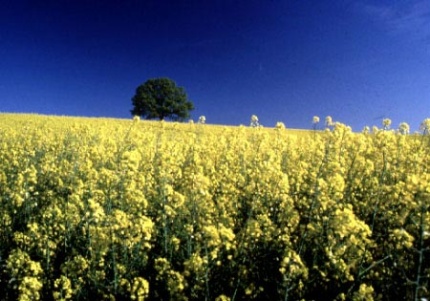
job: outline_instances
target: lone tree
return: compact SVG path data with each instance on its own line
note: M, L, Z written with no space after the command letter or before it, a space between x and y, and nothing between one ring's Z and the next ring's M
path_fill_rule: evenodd
M187 99L187 95L183 87L178 87L174 81L168 78L156 78L147 80L145 83L137 87L136 92L132 100L133 108L130 113L134 116L140 116L147 119L152 119L157 118L160 120L167 118L177 121L182 121L189 118L189 112L194 109L193 103Z

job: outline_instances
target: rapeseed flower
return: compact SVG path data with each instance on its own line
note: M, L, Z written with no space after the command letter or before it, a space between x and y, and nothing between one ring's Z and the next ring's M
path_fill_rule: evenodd
M327 116L325 119L325 124L326 128L332 127L334 124L333 120L331 116Z
M388 130L390 128L392 121L391 123L391 119L387 118L385 118L385 120L384 118L382 122L383 128L384 130Z
M236 299L282 299L299 300L307 296L330 292L346 298L371 298L380 294L394 300L400 291L411 290L411 282L401 275L416 275L418 262L413 255L424 250L419 243L428 241L429 234L427 210L430 178L427 166L430 159L426 140L411 136L402 136L375 128L374 135L353 134L348 126L330 121L325 124L335 129L324 133L289 131L254 131L243 126L236 128L186 125L145 121L139 124L141 131L129 131L129 122L64 119L60 122L32 117L22 121L16 118L9 122L1 116L0 141L0 235L3 260L4 289L9 296L18 296L23 300L48 296L56 300L87 299L91 294L100 299L133 298L137 300L158 296L173 300L226 298L236 291ZM424 134L429 134L430 120L421 127ZM409 130L402 122L398 132L405 135ZM357 278L364 268L366 273ZM418 276L425 277L424 269ZM269 290L276 285L280 290ZM428 289L424 281L419 284Z
M277 122L275 128L278 129L285 129L285 124L282 122Z
M141 277L135 277L132 282L130 295L131 300L144 301L147 296L149 293L149 284L147 280Z
M206 117L202 115L202 116L199 117L198 122L200 124L205 124L206 122Z
M403 123L400 123L398 130L400 134L406 135L409 134L410 130L410 129L409 125L405 122L401 122Z
M258 127L260 126L258 117L256 115L252 115L251 117L250 126L253 127Z
M421 122L420 129L424 135L428 135L430 132L430 118L425 119L422 123Z

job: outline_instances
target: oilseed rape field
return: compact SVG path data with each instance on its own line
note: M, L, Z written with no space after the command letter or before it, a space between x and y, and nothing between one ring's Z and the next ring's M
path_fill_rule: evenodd
M348 126L338 123L326 130L294 131L281 126L274 128L217 126L213 125L112 119L0 114L0 300L168 300L430 300L430 137L427 132L411 135L385 128L354 134Z

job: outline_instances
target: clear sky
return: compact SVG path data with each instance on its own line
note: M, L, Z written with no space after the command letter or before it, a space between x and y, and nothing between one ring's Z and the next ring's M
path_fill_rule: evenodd
M412 131L417 130L421 121L430 116L430 0L223 0L204 1L200 0L120 0L114 1L78 0L2 1L0 12L0 112L15 112L80 116L130 118L131 100L137 86L151 78L168 77L184 88L196 107L192 114L194 120L205 114L207 123L233 125L249 124L251 114L256 114L263 126L272 127L280 120L289 128L310 128L313 115L318 115L322 120L328 115L360 132L365 125L381 125L382 118L392 118L394 128L401 122L409 122Z

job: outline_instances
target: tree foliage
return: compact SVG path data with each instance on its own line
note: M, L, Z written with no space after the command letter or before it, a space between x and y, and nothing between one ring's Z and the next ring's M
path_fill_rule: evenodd
M132 115L139 116L149 119L157 119L162 120L166 118L177 121L182 121L189 118L189 112L194 109L194 105L187 97L187 95L183 87L177 86L175 82L168 78L156 78L147 80L145 83L137 87L136 92L132 100L133 108L131 111Z

